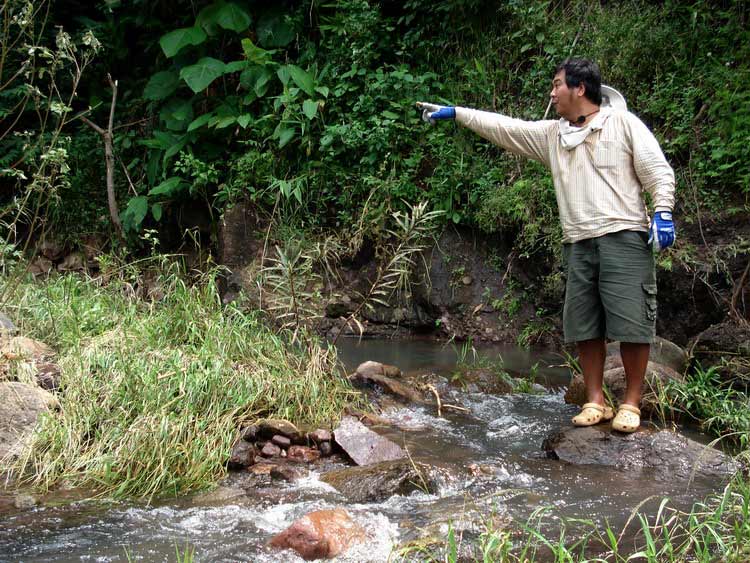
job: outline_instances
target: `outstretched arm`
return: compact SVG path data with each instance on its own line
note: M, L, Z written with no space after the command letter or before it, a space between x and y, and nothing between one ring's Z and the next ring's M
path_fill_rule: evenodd
M549 145L555 134L556 121L525 121L500 114L460 107L442 106L418 101L417 106L423 110L423 119L431 123L443 120L453 120L466 127L493 143L515 154L536 160L549 166Z

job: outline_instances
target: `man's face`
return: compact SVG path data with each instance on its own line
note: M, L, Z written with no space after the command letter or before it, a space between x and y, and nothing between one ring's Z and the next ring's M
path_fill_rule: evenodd
M573 115L576 111L578 102L578 98L582 95L584 86L580 85L573 88L569 88L565 79L565 71L563 70L554 75L550 96L552 102L559 116L572 121L578 117Z

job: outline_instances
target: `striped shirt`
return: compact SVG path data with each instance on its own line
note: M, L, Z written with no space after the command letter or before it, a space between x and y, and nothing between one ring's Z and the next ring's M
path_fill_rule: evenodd
M560 120L525 121L494 113L456 107L456 121L493 143L513 153L539 161L551 169L565 244L624 230L648 231L650 222L643 194L644 189L650 194L655 211L672 211L674 204L674 173L652 133L634 114L624 111L611 111L601 129L588 135L583 143L570 150L563 148L559 139Z

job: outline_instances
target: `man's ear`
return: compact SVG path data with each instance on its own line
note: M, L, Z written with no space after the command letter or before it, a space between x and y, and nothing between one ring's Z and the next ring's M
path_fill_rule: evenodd
M585 85L582 83L576 87L576 94L579 98L585 95Z

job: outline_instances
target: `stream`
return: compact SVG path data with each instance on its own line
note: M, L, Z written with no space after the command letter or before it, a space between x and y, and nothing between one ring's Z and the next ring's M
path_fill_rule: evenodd
M435 406L394 406L383 414L394 426L378 431L406 448L414 459L446 470L435 495L418 492L405 496L396 495L380 503L352 504L320 479L316 469L297 483L266 482L247 489L242 473L234 473L214 491L148 505L136 503L112 503L104 505L99 501L44 503L36 508L0 515L0 562L144 561L175 561L189 549L197 561L303 561L291 554L269 551L266 542L296 519L313 510L344 506L367 533L368 542L356 545L336 561L387 561L394 546L428 535L445 538L449 523L457 530L477 531L477 525L488 520L524 522L537 510L549 507L548 523L560 517L583 518L609 524L616 533L624 526L632 511L647 498L656 496L644 505L656 510L662 496L670 497L672 506L686 508L724 485L713 478L654 480L647 470L627 472L604 466L577 466L546 459L540 446L552 430L566 426L578 408L564 403L563 394L570 375L559 356L541 351L529 351L510 346L493 346L478 353L502 357L505 369L514 375L532 375L545 388L541 393L499 396L458 391L466 412L445 412L438 418ZM398 366L404 372L429 370L440 376L450 377L461 351L435 342L345 341L338 344L343 362L352 371L361 361L373 360ZM692 439L707 443L707 437L685 431Z

